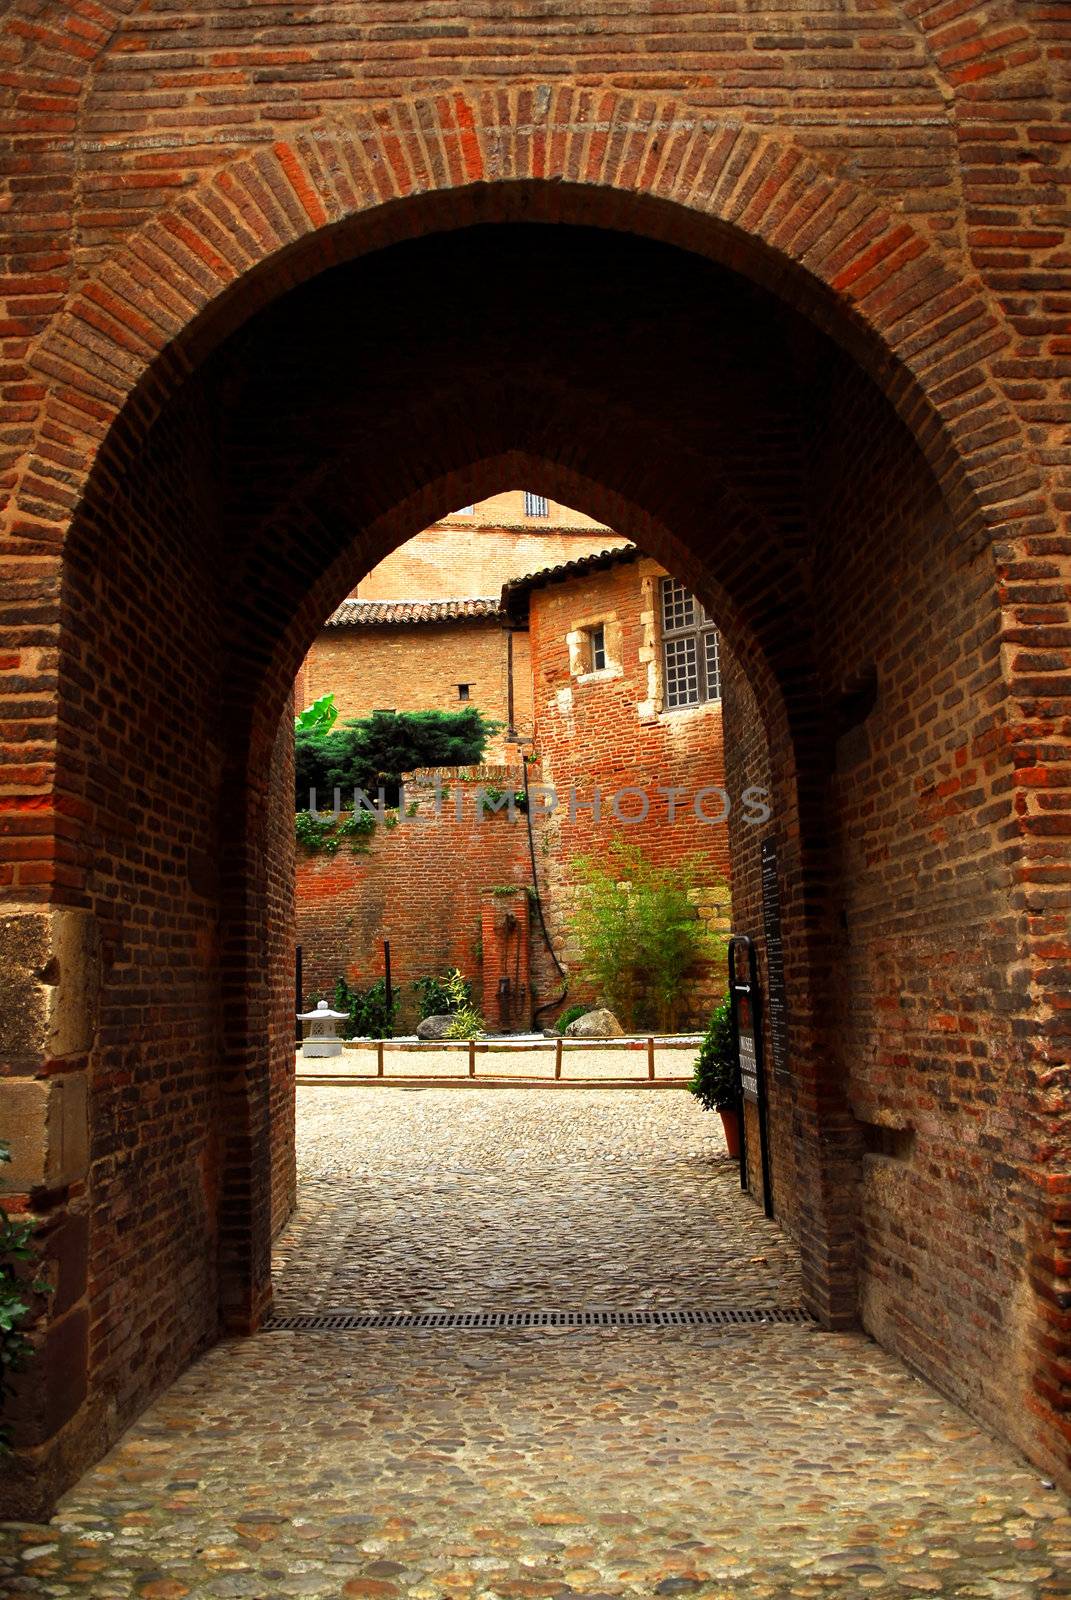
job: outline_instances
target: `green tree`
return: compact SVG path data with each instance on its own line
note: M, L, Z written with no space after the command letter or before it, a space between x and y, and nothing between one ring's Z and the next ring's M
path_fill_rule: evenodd
M500 725L484 717L475 706L456 712L374 712L369 718L348 720L339 728L324 732L322 726L296 729L296 809L308 809L310 790L316 789L318 809L331 809L335 787L341 791L343 806L351 805L354 788L363 790L375 805L379 787L384 787L387 805L397 805L399 785L404 775L418 768L466 766L482 761L488 739Z

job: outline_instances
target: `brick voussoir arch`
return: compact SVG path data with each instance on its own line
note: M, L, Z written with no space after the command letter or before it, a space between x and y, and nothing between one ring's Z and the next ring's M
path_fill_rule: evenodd
M772 640L759 637L744 619L733 593L683 545L671 526L636 498L545 453L514 447L488 454L477 446L470 457L462 449L459 463L369 519L366 506L349 506L342 486L350 479L344 463L332 463L319 484L302 486L300 501L279 511L278 522L293 527L361 526L361 541L335 558L297 602L267 667L247 707L253 732L244 746L248 768L242 777L255 784L263 769L261 754L272 742L300 664L327 617L375 563L443 515L445 508L485 499L510 482L528 483L562 504L572 505L621 533L688 582L716 612L720 629L754 685L766 731L790 748L798 735L795 713L816 715L812 682L805 672L783 682L768 654ZM704 503L704 513L721 526L735 528L757 548L777 549L778 532L755 506L745 503L737 492L720 480ZM255 579L239 570L235 575L237 586L252 594ZM428 413L420 413L416 437L428 437ZM276 524L275 517L262 529L262 540ZM400 474L414 481L415 471ZM800 582L799 604L805 603Z
M64 531L99 448L125 407L133 435L146 428L185 374L252 312L326 267L421 232L500 218L582 222L648 234L709 256L763 283L826 329L870 371L917 437L952 505L967 512L976 532L1026 512L1039 483L1017 420L986 373L985 362L1010 336L979 280L963 277L913 225L859 186L831 177L785 140L735 121L700 116L679 103L564 87L441 94L381 105L229 163L136 233L82 288L33 359L51 386L10 529L34 540Z

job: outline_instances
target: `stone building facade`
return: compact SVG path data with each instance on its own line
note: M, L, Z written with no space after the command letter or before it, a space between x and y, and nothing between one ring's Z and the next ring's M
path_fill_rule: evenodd
M4 141L0 580L0 1091L25 1108L17 1199L36 1213L56 1292L38 1319L39 1363L21 1398L8 1510L40 1508L219 1333L258 1327L271 1303L270 1238L294 1171L286 1118L293 983L281 949L293 821L272 758L298 667L324 619L377 563L443 512L523 481L625 534L712 606L749 689L747 749L770 777L785 951L789 1054L775 1084L775 1206L802 1245L807 1303L826 1326L862 1325L1046 1470L1071 1478L1071 1132L1067 994L1071 509L1067 115L1070 8L1047 0L849 0L824 12L795 4L514 10L465 5L446 22L387 3L261 8L14 0L0 20ZM734 849L737 925L762 933L758 869ZM85 1137L57 1141L69 1111Z

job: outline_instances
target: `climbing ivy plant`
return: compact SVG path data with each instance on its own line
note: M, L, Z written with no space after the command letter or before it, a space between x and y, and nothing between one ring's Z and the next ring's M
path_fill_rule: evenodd
M0 1407L10 1395L12 1375L27 1364L34 1348L21 1326L31 1309L28 1294L48 1292L50 1285L40 1280L26 1281L27 1265L37 1260L38 1254L33 1242L36 1223L32 1218L13 1218L0 1203ZM0 1454L10 1453L10 1429L0 1424ZM9 1163L11 1159L9 1146L0 1140L0 1163Z
M377 820L371 811L341 813L337 819L331 814L313 815L306 811L295 812L295 835L298 846L308 854L336 855L343 843L349 840L355 853L366 851Z

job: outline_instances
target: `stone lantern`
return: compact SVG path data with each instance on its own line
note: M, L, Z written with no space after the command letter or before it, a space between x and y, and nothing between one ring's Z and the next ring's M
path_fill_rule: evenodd
M298 1020L306 1024L301 1053L303 1059L337 1056L342 1054L342 1041L338 1034L338 1024L347 1019L348 1013L331 1010L327 1001L320 1001L314 1009L306 1013L298 1014Z

